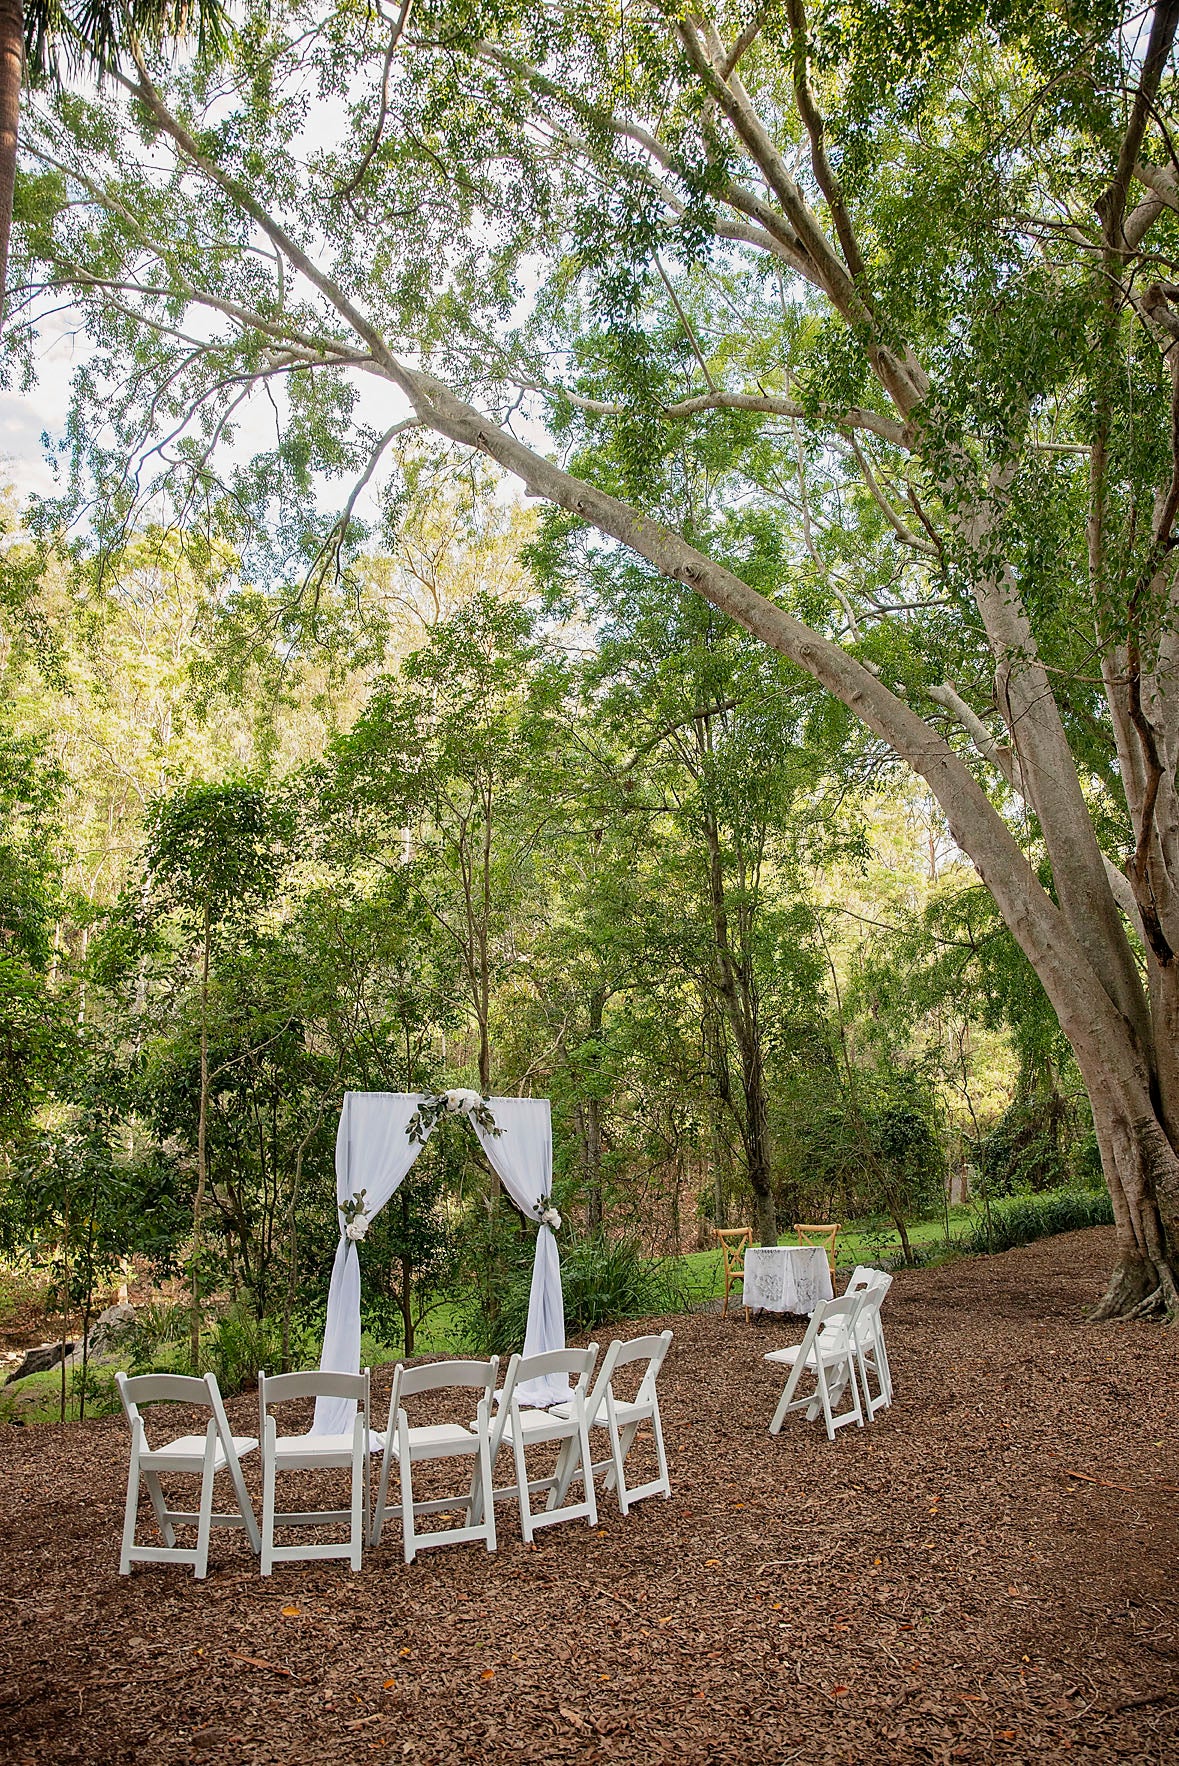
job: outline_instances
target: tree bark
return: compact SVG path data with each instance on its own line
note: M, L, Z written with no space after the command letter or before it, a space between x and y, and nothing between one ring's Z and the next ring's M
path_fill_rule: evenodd
M401 1271L400 1294L404 1352L408 1357L414 1353L415 1343L415 1330L412 1309L413 1262L409 1248L410 1220L410 1210L408 1193L403 1182L399 1199L402 1223L402 1241L403 1247L400 1257Z
M197 1183L193 1208L193 1233L190 1300L190 1357L193 1374L199 1374L201 1319L200 1262L202 1247L202 1218L207 1179L207 1109L209 1088L207 1015L209 984L211 921L210 905L206 900L203 922L200 1040L200 1092L198 1122Z
M594 988L591 993L589 1004L589 1033L595 1044L595 1054L584 1104L585 1179L587 1206L587 1224L590 1231L599 1230L603 1221L603 1202L601 1172L602 1146L601 1103L598 1091L601 1081L600 1041L603 1027L605 995L602 988Z
M23 77L24 17L22 0L0 0L0 328L3 323L7 292L7 274L14 195L19 124L20 96Z
M731 935L719 830L710 811L704 817L709 902L717 967L716 988L740 1057L743 1106L739 1123L746 1160L747 1177L756 1202L759 1243L777 1245L776 1211L771 1179L768 1139L768 1110L765 1089L764 1061L756 991L748 948L734 953Z

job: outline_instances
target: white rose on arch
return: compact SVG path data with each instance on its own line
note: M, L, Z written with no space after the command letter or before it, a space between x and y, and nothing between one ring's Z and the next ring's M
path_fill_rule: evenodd
M345 1235L350 1241L359 1242L365 1238L369 1222L366 1216L360 1215L349 1222L345 1229Z
M480 1108L483 1104L483 1099L480 1093L472 1089L464 1088L454 1088L443 1093L448 1113L470 1113Z
M543 1208L540 1214L540 1222L555 1232L561 1228L562 1218L557 1208L550 1204Z

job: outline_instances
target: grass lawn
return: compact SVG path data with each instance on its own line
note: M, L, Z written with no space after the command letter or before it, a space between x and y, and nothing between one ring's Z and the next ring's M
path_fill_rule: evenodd
M858 1263L901 1258L901 1242L894 1228L878 1221L851 1223L840 1231L837 1247L837 1267L848 1272ZM688 1305L723 1295L722 1253L718 1247L667 1260L669 1264L677 1265ZM908 1226L910 1245L926 1249L946 1243L946 1220L940 1214L937 1218L913 1223ZM950 1244L976 1223L977 1212L968 1207L956 1207L949 1211ZM788 1245L796 1242L793 1233L780 1236L779 1243Z

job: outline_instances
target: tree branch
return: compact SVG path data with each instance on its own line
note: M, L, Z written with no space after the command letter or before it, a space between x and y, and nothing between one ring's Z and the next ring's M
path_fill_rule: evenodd
M840 431L863 430L896 447L907 450L909 446L906 432L900 424L885 416L855 406L837 413L821 406L813 412L796 401L770 394L746 394L718 390L707 394L700 394L663 406L663 414L670 420L679 420L711 410L743 410L801 420L821 419ZM612 401L595 399L565 389L536 382L516 381L528 390L563 399L577 408L596 415L623 417L631 413L631 407Z
M1147 125L1165 67L1171 52L1179 19L1179 0L1160 0L1154 9L1149 42L1125 135L1122 141L1113 181L1096 205L1107 245L1114 252L1123 253L1129 244L1123 225L1128 188L1138 160Z
M826 200L848 269L853 279L862 278L865 268L839 183L826 153L824 121L816 105L809 81L806 16L804 0L787 0L787 14L791 28L794 89L796 104L811 142L811 161L816 181Z

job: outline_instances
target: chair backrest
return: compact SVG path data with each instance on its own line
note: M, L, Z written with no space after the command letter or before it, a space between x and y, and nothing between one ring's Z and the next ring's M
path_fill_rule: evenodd
M713 1229L722 1251L724 1275L727 1279L743 1273L745 1251L753 1242L753 1229L750 1225L726 1229Z
M620 1368L645 1360L647 1364L641 1376L634 1402L649 1402L654 1398L657 1376L672 1339L673 1332L669 1329L658 1335L653 1334L629 1340L615 1340L608 1349L587 1406L587 1420L592 1423L605 1402L616 1373Z
M258 1394L261 1435L265 1439L268 1414L272 1406L303 1399L323 1397L356 1401L367 1418L370 1408L370 1370L366 1368L362 1373L356 1375L331 1371L311 1370L279 1375L267 1375L264 1370L259 1372Z
M881 1289L881 1299L887 1294L893 1282L893 1276L889 1273L871 1266L857 1265L844 1291L849 1293L874 1289Z
M584 1395L599 1352L597 1343L592 1343L583 1349L568 1349L545 1352L526 1357L520 1354L513 1354L508 1364L502 1389L498 1395L498 1407L493 1430L493 1448L498 1446L512 1410L520 1408L516 1395L519 1387L532 1380L564 1375L573 1385L574 1392Z
M404 1398L428 1392L452 1389L480 1389L489 1405L494 1391L500 1357L493 1356L486 1360L455 1358L412 1367L399 1362L395 1369L390 1402L390 1426L395 1422L397 1411Z
M840 1229L839 1223L795 1223L792 1229L800 1244L805 1245L810 1244L820 1246L826 1250L830 1272L834 1280L835 1271L837 1235Z
M501 1405L510 1401L515 1387L535 1379L564 1375L571 1381L584 1389L596 1363L599 1350L597 1343L592 1343L585 1348L548 1351L526 1357L515 1353L510 1360L500 1401Z
M882 1300L886 1297L893 1284L894 1278L892 1274L886 1271L877 1270L876 1274L877 1278L875 1286Z
M219 1428L225 1429L224 1412L213 1375L204 1378L166 1374L153 1374L129 1376L120 1370L116 1374L116 1383L126 1420L133 1431L138 1423L143 1428L143 1421L139 1413L139 1405L157 1403L177 1403L214 1409Z
M874 1290L862 1290L820 1303L812 1312L800 1356L807 1350L820 1330L839 1333L850 1332L854 1326L864 1305L873 1297Z

